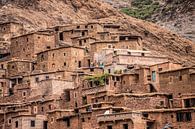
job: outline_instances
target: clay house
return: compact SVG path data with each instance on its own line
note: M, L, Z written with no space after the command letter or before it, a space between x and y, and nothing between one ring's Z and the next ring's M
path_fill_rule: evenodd
M66 42L67 44L72 45L71 42L72 44L72 38L83 37L89 36L88 35L88 29L72 29L68 30L64 30L64 31L59 33L59 40L62 41Z
M121 26L121 25L113 23L102 23L104 33L105 32L118 32L120 30Z
M55 43L55 36L53 32L54 31L39 31L41 32L36 32L23 35L17 37L13 37L11 40L11 47L10 45L11 56L12 58L27 59L34 59L36 58L36 54L42 51L47 50L54 48L56 44Z
M160 129L165 128L169 129L174 128L187 128L185 127L192 129L194 128L194 109L192 108L190 109L163 109L143 110L137 110L129 112L119 113L115 113L98 115L98 116L97 120L101 129L112 129L116 128L129 129L127 128L136 129Z
M1 41L1 38L0 40L0 59L5 58L10 56L10 42L8 41Z
M12 37L20 35L24 33L24 31L23 24L15 22L3 22L5 23L0 23L0 37L7 41L7 40L9 41Z
M86 50L87 52L87 50L90 51L89 48L90 50L90 44L96 41L96 38L88 37L74 37L76 38L72 38L72 44L75 46L84 47Z
M193 93L195 92L194 85L195 80L194 71L195 69L192 67L186 67L188 68L183 68L171 70L163 71L159 73L159 82L160 86L159 91L162 92L173 93L174 96L179 96L183 94L189 93Z
M151 121L147 119L143 119L141 113L138 113L133 111L131 112L111 113L105 114L101 114L97 116L97 121L99 125L99 128L102 129L149 129L151 128L147 128L147 126L150 122Z
M82 67L82 63L84 56L84 49L79 47L71 46L65 46L57 48L48 50L38 53L37 60L37 65L38 63L37 70L41 70L44 72L49 72L59 70L65 70L70 71L75 70Z
M144 51L140 52L136 52L138 53L134 55L132 51L132 53L124 54L117 54L113 56L113 61L118 63L119 64L138 65L152 65L160 63L167 62L167 58L163 56L151 54L148 54Z
M167 62L165 62L149 66L150 70L150 73L147 77L150 84L153 85L154 89L157 91L159 91L159 86L160 88L159 81L159 73L163 71L172 70L180 68L182 68L182 65L178 63L174 63L169 61Z
M47 129L47 117L43 115L19 115L12 118L12 124L11 128L14 129L25 129L29 128L29 129L33 128L40 129Z
M8 77L21 76L26 74L30 74L34 69L34 63L32 61L28 60L13 59L11 60L7 63L7 65Z
M70 127L73 128L74 126L74 129L78 128L78 122L77 120L79 119L74 119L73 121L73 118L70 122L69 117L71 118L75 116L74 110L70 109L54 109L56 110L49 111L48 114L48 128L50 129L54 129L58 128L61 129L68 127L72 126Z
M97 41L93 43L91 43L91 50L93 56L93 53L97 53L101 51L101 50L106 48L121 49L137 50L142 50L142 44L141 40L139 36L118 36L120 37L119 40L110 40L104 41L106 40L102 41Z
M170 108L169 97L172 94L160 93L144 93L140 94L132 93L118 93L120 94L116 94L108 95L108 102L112 102L116 107L126 107L132 110L137 110L154 109L159 109ZM132 104L132 103L136 103L137 104Z

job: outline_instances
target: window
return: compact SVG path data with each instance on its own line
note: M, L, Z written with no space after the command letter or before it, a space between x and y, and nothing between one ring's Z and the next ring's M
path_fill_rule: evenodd
M152 81L156 81L156 72L154 71L152 71Z
M163 106L164 105L164 101L160 101L160 105Z
M123 129L128 129L128 124L123 124Z
M64 62L64 66L66 66L66 62Z
M55 68L55 63L53 63L52 66L52 68Z
M171 82L173 82L173 77L171 75L169 78L170 83Z
M52 110L52 105L47 106L49 107L49 110Z
M27 41L28 43L28 39L27 37Z
M71 97L70 99L70 91L66 90L64 94L65 94L65 99L66 101L70 101Z
M108 128L106 129L112 129L112 126L110 125L106 127Z
M182 76L179 76L179 81L182 81Z
M41 111L44 112L44 107L41 107Z
M45 76L46 80L49 79L49 76Z
M82 118L82 122L85 122L85 120L86 119Z
M191 119L191 112L178 112L180 113L176 113L176 118L178 122L186 122L191 121L192 117Z
M4 65L2 63L1 65L1 69L4 69Z
M48 121L43 121L43 129L48 129Z
M94 27L92 24L91 26L92 30Z
M35 120L31 120L30 128L31 127L35 127Z
M18 121L16 121L15 124L15 128L18 128Z
M39 82L39 77L36 77L35 80L37 82Z
M143 56L145 56L145 53L140 54Z
M67 122L67 127L70 127L70 119L68 117Z
M158 71L162 71L162 68L158 68Z
M48 49L51 49L51 47L49 46L45 47Z
M8 124L9 126L12 122L12 119L8 119Z
M111 73L111 69L108 69L108 73Z
M108 45L108 48L112 48L112 45Z
M79 46L82 46L82 41L80 39L79 44Z
M84 44L85 43L88 41L84 40Z
M85 32L82 32L82 36L85 36Z
M23 92L23 97L27 96L26 95L26 91Z
M81 28L79 27L81 26L77 26L77 29Z
M63 33L62 32L59 34L60 40L64 40Z
M117 76L116 79L116 81L120 81L120 77Z
M66 56L66 53L64 53L64 56Z
M80 69L81 65L81 61L78 62L78 66Z

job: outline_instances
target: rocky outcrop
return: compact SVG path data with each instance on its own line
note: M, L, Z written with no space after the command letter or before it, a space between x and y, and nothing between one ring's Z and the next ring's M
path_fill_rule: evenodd
M194 43L188 40L178 36L178 35L163 28L153 23L147 22L133 18L121 13L116 9L112 8L112 6L104 3L97 0L34 0L26 5L25 2L29 0L11 0L1 4L0 12L0 20L2 21L9 20L13 20L24 23L24 27L29 31L37 30L57 25L62 25L68 23L76 23L97 21L106 22L113 22L120 23L124 29L127 29L130 33L140 35L143 37L145 49L147 49L160 54L166 55L172 60L183 63L185 65L191 65L195 64L195 48ZM23 1L22 3L18 4L16 3L21 1Z

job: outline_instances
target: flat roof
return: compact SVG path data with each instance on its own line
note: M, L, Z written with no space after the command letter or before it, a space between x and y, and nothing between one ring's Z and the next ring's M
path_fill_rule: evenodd
M191 69L195 70L195 67L184 67L182 68L176 69L163 71L159 72L159 74L167 73L179 71L184 70ZM192 71L192 73L193 73L193 72Z
M62 46L55 48L47 50L37 53L37 55L43 53L51 51L58 50L66 48L73 48L82 49L86 49L84 48L72 45L65 45L63 46Z

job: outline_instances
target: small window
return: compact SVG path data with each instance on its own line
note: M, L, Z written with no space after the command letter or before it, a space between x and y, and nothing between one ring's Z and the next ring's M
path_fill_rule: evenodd
M123 124L123 129L128 129L128 124Z
M46 80L50 79L49 78L49 76L45 76Z
M91 26L92 30L94 27L92 24Z
M85 36L85 32L82 32L82 36Z
M106 127L108 128L106 129L112 129L112 126L110 125Z
M145 56L145 53L140 54L143 56Z
M41 107L41 111L44 112L44 107Z
M52 105L47 106L49 107L49 110L52 110Z
M84 40L84 44L85 43L88 41Z
M35 80L37 82L39 82L39 77L36 77Z
M1 63L1 68L4 69L4 65L2 64Z
M31 127L35 127L35 120L31 120Z
M78 62L78 66L80 69L81 65L81 61Z
M65 67L67 65L65 61L64 64Z
M26 91L23 92L23 97L26 97Z
M18 128L18 121L16 121L15 124L15 128Z
M173 77L171 75L169 78L170 83L171 82L173 82Z
M71 99L70 92L71 91L67 90L64 92L65 96L65 101L69 102Z
M164 101L160 101L160 105L163 106L164 105Z
M64 53L64 56L66 56L66 53Z
M64 40L63 33L62 31L59 35L61 41L62 40L63 41Z
M70 119L68 117L67 122L67 127L70 127Z
M83 123L84 121L85 123L85 119L83 118L81 118Z
M27 37L27 43L29 41Z
M182 76L179 76L179 81L182 81Z
M162 68L158 68L158 71L162 71Z
M116 81L120 81L120 77L117 76L116 79Z
M77 26L77 29L81 28L79 27L81 26Z
M108 48L112 48L112 45L108 45Z
M82 46L82 41L80 39L79 44L79 46Z
M12 119L8 119L8 124L9 126L12 122Z

